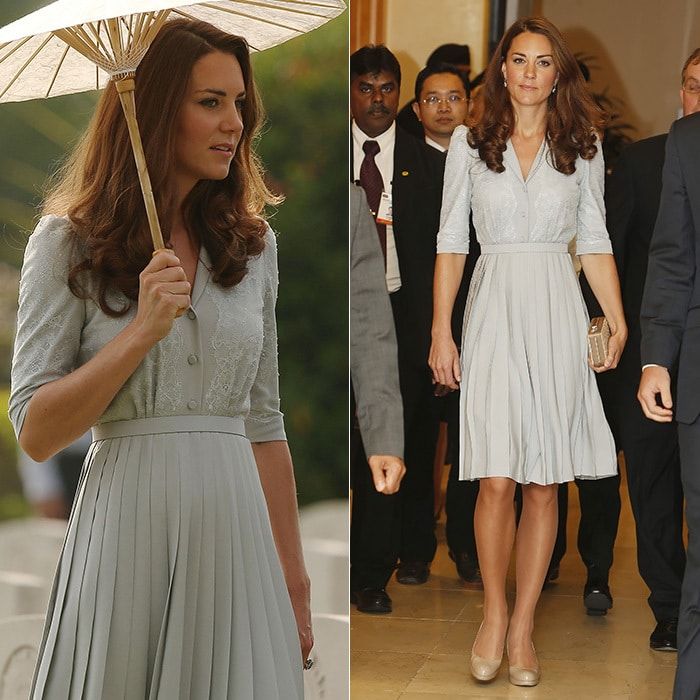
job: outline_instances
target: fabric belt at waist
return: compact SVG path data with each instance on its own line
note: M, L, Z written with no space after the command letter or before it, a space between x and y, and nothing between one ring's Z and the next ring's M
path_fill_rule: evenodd
M535 241L531 242L486 244L481 244L481 254L522 253L538 253L542 252L553 253L568 253L568 244L559 242L538 242Z
M242 418L236 417L201 415L177 415L171 416L156 417L109 422L97 425L92 427L92 435L93 441L129 436L135 436L165 433L200 432L210 432L234 434L246 437L244 422Z

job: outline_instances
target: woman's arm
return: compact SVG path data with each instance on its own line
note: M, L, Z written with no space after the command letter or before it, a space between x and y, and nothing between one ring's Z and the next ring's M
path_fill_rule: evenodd
M433 292L433 308L432 341L428 363L433 372L434 381L456 390L461 379L459 356L452 334L451 321L455 299L461 282L466 260L466 254L446 253L439 253L436 258Z
M268 442L251 443L268 509L273 535L293 607L297 625L303 661L307 659L313 645L313 637L311 628L310 583L304 563L299 526L299 520L296 497L296 488L291 457L286 440L276 440Z
M154 345L168 334L177 315L190 305L189 283L177 257L172 252L164 252L154 256L140 276L140 288L137 314L132 322L85 364L59 379L44 384L36 390L29 402L18 442L28 455L37 461L45 461L87 431L105 411L114 397Z
M611 254L582 254L580 258L583 271L590 286L601 307L610 327L611 333L606 360L603 366L594 369L597 373L616 368L622 353L627 337L627 327L624 315L619 281L614 259Z

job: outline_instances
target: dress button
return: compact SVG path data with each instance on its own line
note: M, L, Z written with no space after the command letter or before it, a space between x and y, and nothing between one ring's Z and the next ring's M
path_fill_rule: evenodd
M194 310L190 309L187 312L187 317L192 320L194 320L196 317Z
M190 400L187 404L188 409L193 410L197 408L198 404L198 402L194 400Z
M191 365L197 364L198 358L196 354L190 354L188 357L188 363Z

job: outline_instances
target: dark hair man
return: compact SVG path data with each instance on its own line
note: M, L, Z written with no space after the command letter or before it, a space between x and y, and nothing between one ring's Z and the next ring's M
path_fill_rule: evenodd
M466 80L469 81L469 75L471 71L470 49L468 45L450 44L445 44L438 47L431 53L426 62L426 68L440 64L449 64L464 74ZM396 119L398 125L416 138L423 139L423 129L414 111L413 106L415 102L415 98L401 108Z
M465 74L450 64L439 63L427 66L418 73L415 85L415 100L412 105L414 113L423 127L425 140L427 144L441 151L447 150L454 129L460 124L464 124L468 114L469 104L469 83Z

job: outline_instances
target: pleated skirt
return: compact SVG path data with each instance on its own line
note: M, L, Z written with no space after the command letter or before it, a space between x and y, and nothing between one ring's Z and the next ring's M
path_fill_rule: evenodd
M244 436L242 421L220 417L197 416L144 419L97 426L97 436L88 453L53 588L31 696L34 700L294 700L303 698L300 649L293 612L273 540L267 509L250 443Z
M462 343L462 375L460 405L460 478L469 480L491 477L508 477L519 483L548 484L611 476L617 473L616 451L598 391L594 373L587 364L587 337L588 315L566 244L550 243L484 245L472 278L466 309Z

